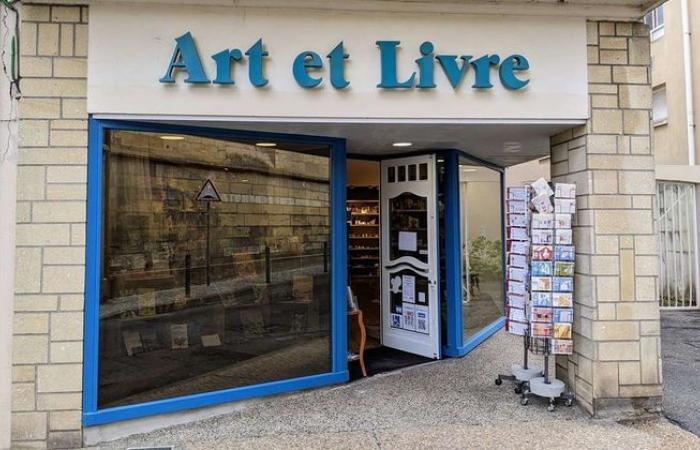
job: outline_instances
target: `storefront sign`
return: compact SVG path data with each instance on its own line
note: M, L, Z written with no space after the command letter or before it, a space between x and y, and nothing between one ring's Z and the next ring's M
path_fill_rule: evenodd
M518 54L508 56L502 59L498 54L487 54L477 58L471 55L435 54L433 42L424 41L419 48L420 57L415 60L416 70L399 78L398 63L399 40L377 40L376 44L380 63L380 78L376 87L386 89L432 89L437 87L435 80L436 61L452 88L457 89L465 78L471 66L474 73L473 89L493 89L491 78L493 68L497 68L501 84L507 89L518 90L528 85L529 79L516 76L517 72L527 71L530 67L527 58ZM235 85L232 73L234 64L248 64L248 81L252 86L260 88L268 85L269 81L265 75L265 61L269 56L262 39L258 39L245 53L237 48L223 50L212 55L217 75L212 79L207 75L193 37L190 31L176 38L173 53L164 75L158 80L162 83L175 83L177 71L187 74L184 83ZM329 73L331 85L336 89L346 89L350 84L345 72L345 64L350 56L341 40L327 55L329 63L325 64L319 53L308 50L300 52L291 63L294 81L303 88L315 88L322 84L325 71Z

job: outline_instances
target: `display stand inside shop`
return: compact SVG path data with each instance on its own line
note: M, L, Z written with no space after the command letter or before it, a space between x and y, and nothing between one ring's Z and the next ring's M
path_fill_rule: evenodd
M568 406L572 406L574 395L567 392L564 382L550 376L549 355L567 355L573 352L572 330L573 318L573 290L575 255L572 234L572 224L575 211L575 184L556 183L554 191L543 178L527 186L509 188L507 195L507 282L506 327L509 333L522 336L524 349L523 365L515 364L511 367L512 375L499 375L495 384L500 385L503 380L514 380L515 392L521 395L521 405L527 405L532 395L549 399L549 411L554 411L557 399L561 399ZM544 372L538 367L528 364L528 353L544 356Z

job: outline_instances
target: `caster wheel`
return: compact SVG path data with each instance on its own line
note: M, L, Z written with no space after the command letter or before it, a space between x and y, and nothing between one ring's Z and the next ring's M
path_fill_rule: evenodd
M556 408L556 405L554 403L550 403L548 406L547 411L550 412L554 412Z
M518 387L514 388L515 395L516 394L522 394L522 389Z
M498 386L502 385L502 381L501 378L497 378L495 381L495 384Z
M571 399L567 399L565 402L565 406L570 407L572 407L573 403L573 400Z
M527 406L528 404L529 399L526 397L522 397L524 398L521 398L520 402L522 406Z

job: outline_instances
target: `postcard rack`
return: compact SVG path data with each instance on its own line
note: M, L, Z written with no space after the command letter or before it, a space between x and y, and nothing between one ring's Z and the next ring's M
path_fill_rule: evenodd
M514 364L511 368L511 375L499 375L496 379L496 384L501 385L503 380L513 380L522 405L527 405L532 395L549 399L549 411L555 411L557 399L562 399L567 406L573 405L573 394L566 392L565 383L549 376L550 355L569 355L573 353L572 341L575 250L573 244L572 224L576 208L576 184L555 183L554 190L546 180L540 179L528 186L510 187L507 193L507 213L506 328L509 333L522 336L524 351L523 364ZM529 353L544 356L544 371L528 363Z

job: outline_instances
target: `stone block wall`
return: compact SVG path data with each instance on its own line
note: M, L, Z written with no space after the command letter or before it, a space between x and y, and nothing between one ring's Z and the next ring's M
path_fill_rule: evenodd
M72 448L81 446L82 352L87 140L86 88L87 34L88 8L77 6L21 5L21 52L22 98L20 105L20 140L18 181L16 283L13 354L12 448Z
M577 253L575 297L574 355L557 359L558 377L566 379L575 390L579 403L596 416L622 417L659 411L661 406L662 382L660 351L660 320L657 296L658 254L654 222L655 186L654 159L650 138L651 102L649 35L648 28L640 23L588 22L588 50L590 117L587 125L551 137L552 176L555 181L577 182L578 209L574 237Z

